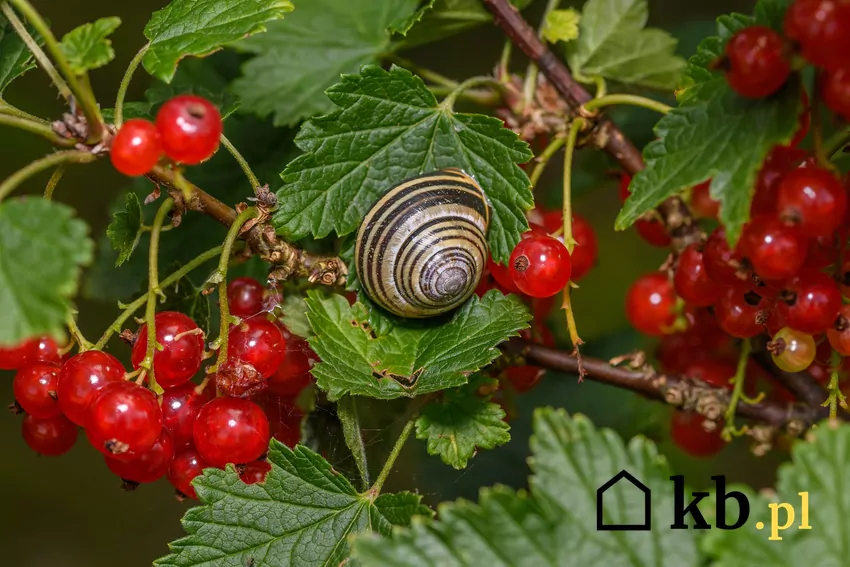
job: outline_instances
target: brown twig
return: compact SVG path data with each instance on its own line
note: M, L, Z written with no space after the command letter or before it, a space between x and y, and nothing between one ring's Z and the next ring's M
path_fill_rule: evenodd
M805 372L794 373L781 370L773 363L772 358L763 341L755 346L753 357L757 363L800 401L814 407L820 406L828 397L826 390L809 374Z

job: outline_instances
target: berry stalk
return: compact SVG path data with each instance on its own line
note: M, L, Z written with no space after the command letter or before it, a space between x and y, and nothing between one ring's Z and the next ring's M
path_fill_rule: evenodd
M118 89L114 109L114 124L119 130L123 123L123 110L124 102L127 90L135 71L149 48L149 44L146 44L134 57L129 64L126 70Z
M220 137L221 144L230 152L242 169L250 184L253 190L256 191L261 185L258 179L245 159L233 144L229 141L223 133Z
M746 370L752 347L750 339L745 339L742 343L736 373L730 380L733 387L732 394L727 408L724 414L724 421L725 425L721 435L727 442L731 441L732 437L742 435L746 431L746 426L741 429L736 428L734 422L738 404L753 404L761 401L762 393L756 400L751 400L744 395L743 390L746 374Z
M40 172L64 163L89 163L96 160L97 156L87 151L75 150L68 150L51 154L35 161L14 173L0 184L0 201L27 179Z

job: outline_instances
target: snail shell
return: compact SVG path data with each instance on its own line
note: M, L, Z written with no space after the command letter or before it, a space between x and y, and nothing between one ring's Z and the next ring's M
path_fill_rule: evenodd
M481 279L487 260L487 233L490 212L486 197L475 180L460 170L452 168L424 174L405 181L394 187L368 212L357 234L355 253L355 267L364 290L375 303L395 314L407 318L432 317L456 308L470 297Z

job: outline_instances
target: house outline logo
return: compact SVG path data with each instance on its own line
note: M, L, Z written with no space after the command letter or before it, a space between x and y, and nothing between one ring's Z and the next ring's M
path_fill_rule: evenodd
M647 531L651 530L651 490L626 470L622 470L607 482L597 489L596 507L597 523L597 531ZM622 480L626 480L634 487L640 490L644 495L644 519L642 524L605 524L603 511L604 493L609 489Z

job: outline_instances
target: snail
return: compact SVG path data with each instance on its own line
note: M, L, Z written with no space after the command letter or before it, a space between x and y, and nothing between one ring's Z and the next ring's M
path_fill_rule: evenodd
M424 174L404 181L390 189L368 212L356 235L355 266L364 291L375 303L394 314L408 318L427 318L447 312L459 306L472 295L483 274L488 255L486 235L490 219L490 212L485 194L474 179L459 169L449 168Z

